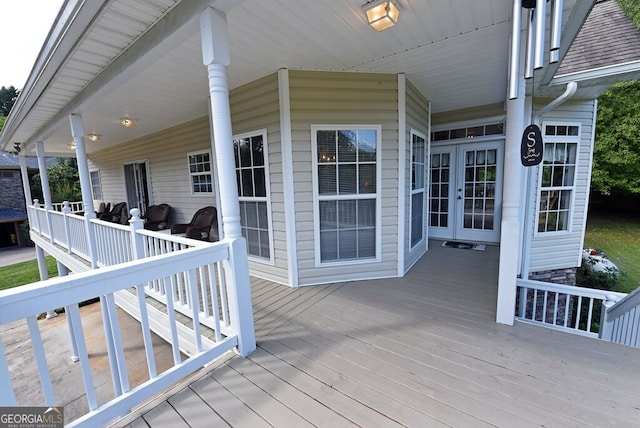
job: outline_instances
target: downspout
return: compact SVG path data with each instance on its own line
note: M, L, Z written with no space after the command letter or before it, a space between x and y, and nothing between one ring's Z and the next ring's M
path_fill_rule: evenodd
M533 234L535 233L533 220L535 211L535 204L532 202L536 200L535 196L536 187L533 182L534 180L534 175L531 168L527 168L527 175L526 179L527 183L526 190L525 205L524 234L522 246L522 260L520 277L525 280L529 278L530 255L530 250ZM538 126L540 126L542 116L568 100L574 95L577 89L577 81L568 82L564 93L540 109L533 118L532 123Z

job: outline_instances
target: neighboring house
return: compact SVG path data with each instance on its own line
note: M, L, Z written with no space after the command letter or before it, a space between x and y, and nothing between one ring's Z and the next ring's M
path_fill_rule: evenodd
M518 277L570 282L580 261L585 230L598 95L616 81L640 77L640 49L625 49L640 40L639 32L614 1L556 0L562 9L562 40L551 53L561 60L550 64L548 48L541 55L543 65L525 82L526 10L518 11L521 1L497 0L434 2L404 0L397 25L379 33L368 27L361 0L307 0L275 4L257 0L233 1L109 0L98 4L67 0L0 137L0 148L21 144L23 153L77 156L86 211L102 202L124 202L143 211L151 204L167 203L174 208L174 222L187 223L199 207L217 205L226 245L243 235L246 239L250 274L293 287L402 276L422 257L429 257L429 239L477 242L501 246L496 321L513 324ZM526 126L539 120L545 148L542 165L526 169L521 165L520 148ZM44 250L53 250L54 237L40 238L43 228L33 237ZM600 61L582 61L582 57L600 57L601 46L618 53ZM72 257L60 252L60 262L76 266ZM520 55L514 60L520 67L509 66L510 52ZM514 17L524 23L512 31ZM73 137L75 152L66 148Z
M9 152L1 151L0 157L0 248L15 246L26 246L28 241L21 228L23 223L27 219L25 195L23 188L23 183L18 156ZM26 162L28 177L28 182L31 183L34 175L38 174L38 161L36 157L27 157ZM53 160L48 158L46 163L50 164Z

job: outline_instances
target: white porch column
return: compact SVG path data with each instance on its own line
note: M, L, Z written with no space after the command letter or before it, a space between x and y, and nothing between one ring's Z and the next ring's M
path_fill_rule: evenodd
M96 218L91 191L91 186L87 160L84 142L84 129L81 115L77 114L69 114L71 131L75 145L76 156L81 189L85 223L85 228L89 242L89 249L93 268L97 268L97 252L95 232L91 220Z
M230 62L226 15L209 6L201 13L201 33L203 56L203 62L208 71L213 133L212 147L215 151L220 194L219 207L222 213L224 240L230 244L230 259L224 266L225 276L229 290L229 302L232 321L238 333L238 349L240 354L245 356L255 350L255 336L251 298L246 243L241 233L239 201L236 181L235 162L229 101L229 94L226 68Z
M49 279L48 271L46 263L45 254L43 250L40 246L36 245L36 250L37 262L39 271L40 279L41 281L45 281ZM48 310L46 315L46 319L54 318L58 316L57 311L56 313L54 309Z
M523 167L520 158L520 149L521 135L524 130L525 94L524 78L519 78L519 83L518 97L512 100L507 100L506 138L505 143L503 199L501 229L498 289L496 322L509 325L514 324L516 294L516 281L518 273L518 263L521 246L521 200L520 193L522 186Z
M52 243L54 242L53 229L51 223L51 217L49 212L53 209L47 170L46 163L44 144L42 141L36 141L36 151L38 164L44 203L44 207L46 211L47 226L47 230L49 234L49 238Z
M44 147L44 144L41 140L36 143L36 151L39 170L44 201L44 207L48 210L52 209L52 200L50 191L50 187L48 177Z

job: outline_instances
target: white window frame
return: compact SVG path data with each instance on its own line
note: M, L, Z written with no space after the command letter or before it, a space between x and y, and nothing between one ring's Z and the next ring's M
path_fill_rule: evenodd
M215 186L213 173L214 171L213 158L211 150L202 150L190 152L187 153L187 169L189 177L189 182L190 192L192 196L209 196L215 194ZM191 164L190 160L191 156L196 156L202 154L209 154L209 172L191 172ZM209 175L211 182L211 191L203 191L195 192L194 189L193 177L198 176L204 176Z
M411 129L410 136L410 141L411 145L410 152L410 159L411 165L409 185L410 196L409 199L409 248L412 250L424 243L426 235L426 226L425 217L429 217L425 215L425 204L428 204L429 200L426 200L427 186L426 186L428 170L427 171L429 153L428 148L428 143L426 135L414 129ZM412 187L412 179L414 171L414 164L413 160L414 156L414 137L421 138L424 142L424 151L425 157L422 161L423 173L423 178L422 187L414 189ZM413 231L413 195L421 192L423 196L422 213L421 238L414 244L412 243Z
M275 261L274 252L274 238L272 217L270 179L268 149L267 128L235 135L232 138L233 141L240 139L262 136L263 142L263 149L265 180L265 187L266 197L258 197L254 196L250 197L244 196L240 196L242 191L238 188L239 202L266 202L267 212L267 217L269 237L269 258L265 258L254 255L248 253L249 260L265 264L274 265ZM239 166L235 164L236 174ZM241 224L241 229L247 226ZM247 250L248 252L248 243Z
M542 123L543 144L554 143L575 144L576 148L576 156L573 174L573 184L570 186L556 186L542 187L544 160L538 166L538 174L537 197L535 207L535 223L534 236L541 236L565 235L571 233L573 226L573 215L574 215L578 173L581 142L581 122L561 122L550 121ZM540 203L543 191L555 191L561 191L566 190L571 192L566 229L547 231L539 231L540 221ZM546 130L547 126L555 126L578 127L578 135L573 136L571 135L554 136L546 135Z
M92 197L94 201L104 201L104 193L102 187L100 170L90 170L89 175L91 187L91 191ZM93 174L97 174L97 178L98 180L97 185L94 181ZM100 194L98 198L96 195L96 186Z
M315 267L343 266L376 263L381 262L381 249L382 223L381 218L382 196L382 126L378 124L363 125L359 124L329 124L319 125L311 125L312 164L313 205L314 227L314 239ZM374 194L360 195L356 194L344 195L319 195L317 148L317 131L342 131L346 130L372 130L376 132L376 189L375 198L370 197ZM325 200L357 200L360 199L375 199L376 212L375 227L375 257L363 259L323 262L321 258L320 239L320 225L319 202Z

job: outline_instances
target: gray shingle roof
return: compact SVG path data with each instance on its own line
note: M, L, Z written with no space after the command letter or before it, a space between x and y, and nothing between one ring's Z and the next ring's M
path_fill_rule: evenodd
M640 31L620 7L615 0L604 0L596 3L579 33L566 55L557 71L555 76L586 71L640 60Z
M0 151L0 169L20 169L19 157L10 152ZM27 156L26 159L27 169L38 169L38 164L37 157ZM56 162L56 158L46 158L47 167L51 166L52 164Z
M14 209L4 208L0 208L0 223L4 223L14 221L19 221L27 219L27 214L23 212Z

